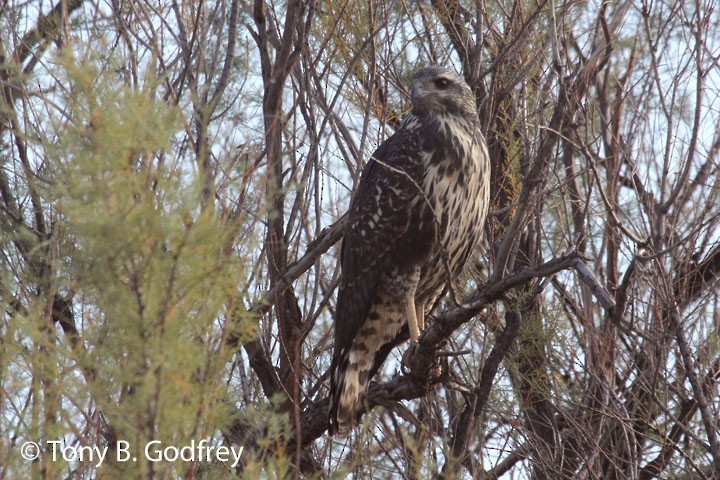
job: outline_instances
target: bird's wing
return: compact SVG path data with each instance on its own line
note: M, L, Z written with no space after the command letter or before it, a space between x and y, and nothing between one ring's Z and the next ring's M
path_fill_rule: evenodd
M435 227L431 211L422 193L423 168L416 132L401 129L383 143L375 152L361 178L359 187L351 203L348 226L343 240L341 256L342 275L336 315L335 357L343 348L349 348L358 330L368 315L371 303L376 294L381 277L393 267L411 264L426 256L434 239Z

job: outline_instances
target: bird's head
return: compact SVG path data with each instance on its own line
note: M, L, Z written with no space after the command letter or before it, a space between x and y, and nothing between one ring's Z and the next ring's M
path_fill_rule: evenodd
M420 69L414 74L412 82L412 111L416 116L437 115L455 115L475 118L477 114L474 96L470 88L462 78L452 71L442 67L433 66Z

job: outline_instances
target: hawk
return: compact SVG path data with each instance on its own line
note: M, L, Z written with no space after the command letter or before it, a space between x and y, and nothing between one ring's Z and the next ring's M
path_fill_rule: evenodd
M432 311L447 286L456 279L479 242L488 208L490 167L485 139L479 129L474 95L463 79L446 68L434 66L420 69L412 78L412 109L397 131L379 146L370 159L362 174L358 189L351 201L348 225L344 235L341 253L341 279L336 310L334 348L331 370L330 406L330 434L347 435L357 422L369 381L379 368L391 349L404 338L401 330L407 324L411 341L416 342L423 330L425 317Z

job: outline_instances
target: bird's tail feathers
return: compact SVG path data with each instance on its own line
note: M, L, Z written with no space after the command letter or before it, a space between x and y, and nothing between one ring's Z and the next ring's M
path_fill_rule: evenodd
M354 355L341 351L341 357L338 365L333 372L330 396L330 434L344 437L350 433L357 423L364 399L372 366L369 362L358 362Z

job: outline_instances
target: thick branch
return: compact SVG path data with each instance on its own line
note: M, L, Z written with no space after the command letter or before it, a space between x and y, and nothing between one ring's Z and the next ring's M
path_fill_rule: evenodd
M320 256L324 253L342 237L347 221L347 217L343 216L331 226L324 229L310 245L304 255L297 261L288 267L286 271L280 275L277 281L266 293L261 300L251 308L250 312L259 316L268 312L272 307L276 299L280 298L282 292L313 265ZM243 348L249 358L251 367L260 380L266 397L270 398L281 389L281 383L274 366L260 340L256 339L244 344ZM233 347L237 347L240 339L234 334L228 338L228 344Z
M697 300L700 295L710 286L715 285L720 276L720 245L716 245L710 252L701 262L694 266L691 271L686 274L677 275L674 281L676 293L677 297L684 303L688 303Z
M304 255L298 260L289 266L279 277L273 286L266 293L260 301L251 308L252 312L258 314L266 313L272 308L273 302L283 290L289 286L312 266L322 254L324 254L328 249L342 238L347 222L347 216L343 216L332 225L323 229L317 237L308 247Z
M25 62L32 53L32 49L44 40L56 38L60 34L61 28L61 20L65 14L69 15L83 4L84 0L63 0L58 2L48 14L44 15L39 18L35 28L24 35L19 45L13 53L13 60L19 65Z

